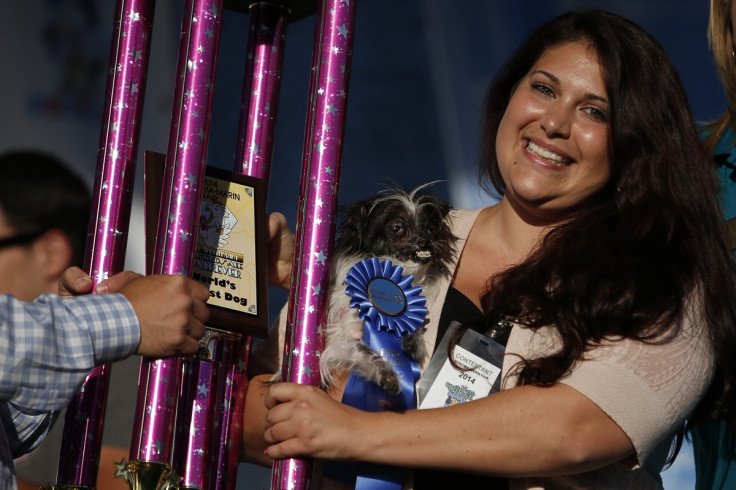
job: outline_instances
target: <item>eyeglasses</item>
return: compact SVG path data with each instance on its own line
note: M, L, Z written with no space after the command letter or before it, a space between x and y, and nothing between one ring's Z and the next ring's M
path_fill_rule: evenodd
M12 246L29 244L33 242L43 235L44 232L39 231L39 232L26 233L22 233L17 235L2 239L0 239L0 249Z

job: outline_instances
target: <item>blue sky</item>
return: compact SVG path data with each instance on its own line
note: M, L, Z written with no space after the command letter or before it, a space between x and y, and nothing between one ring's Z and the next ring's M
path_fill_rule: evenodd
M693 490L695 481L694 465L691 445L686 442L683 447L680 453L676 459L672 467L662 473L663 482L665 490Z

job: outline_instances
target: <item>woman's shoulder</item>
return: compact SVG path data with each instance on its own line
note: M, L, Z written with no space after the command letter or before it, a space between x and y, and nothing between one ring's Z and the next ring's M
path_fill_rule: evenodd
M453 209L450 213L450 219L453 232L456 236L462 239L466 238L479 214L485 208L466 209L460 208L458 209Z

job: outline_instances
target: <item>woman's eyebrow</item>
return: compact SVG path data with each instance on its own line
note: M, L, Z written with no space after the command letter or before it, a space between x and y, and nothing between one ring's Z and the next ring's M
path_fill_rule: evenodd
M554 84L559 85L560 81L556 76L551 73L544 70L539 69L530 73L533 74L540 74L550 79ZM586 93L585 98L599 101L606 104L609 104L609 100L604 97L593 93Z

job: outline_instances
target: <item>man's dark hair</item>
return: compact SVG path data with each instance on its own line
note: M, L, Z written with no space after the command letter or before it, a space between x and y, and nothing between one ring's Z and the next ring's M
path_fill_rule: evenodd
M67 235L71 243L73 251L72 265L83 265L91 201L90 191L84 182L62 162L52 155L36 150L11 151L0 155L0 206L8 222L19 233L32 233L58 229Z

